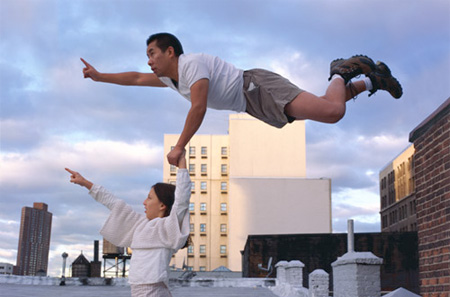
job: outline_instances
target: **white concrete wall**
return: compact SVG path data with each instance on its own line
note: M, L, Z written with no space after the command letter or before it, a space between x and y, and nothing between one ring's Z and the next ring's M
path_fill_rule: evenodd
M230 148L229 225L229 251L228 268L234 271L240 271L242 261L240 252L244 247L248 235L265 234L315 233L331 233L331 181L327 179L306 179L306 163L305 122L297 121L280 129L272 127L246 114L232 114L230 118L229 128Z
M267 177L306 177L306 157L305 134L305 122L299 121L287 125L281 129L274 128L246 114L232 114L230 117L229 127L230 143L230 175L236 177L244 176Z
M334 262L332 263L333 271L334 297L375 297L381 295L380 274L380 265L382 264L383 260L370 252L349 252L340 257Z
M329 295L329 275L324 270L320 269L316 269L311 273L309 275L309 297L328 297Z
M229 204L229 269L236 271L241 271L241 252L244 248L248 235L279 234L314 233L331 233L332 229L331 222L331 181L326 179L281 178L238 178L230 177Z

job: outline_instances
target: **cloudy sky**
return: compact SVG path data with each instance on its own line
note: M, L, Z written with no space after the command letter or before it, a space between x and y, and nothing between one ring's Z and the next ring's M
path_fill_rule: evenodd
M282 74L301 87L320 95L326 90L330 60L362 53L386 62L403 86L404 94L400 100L394 100L388 93L380 91L370 98L363 94L348 103L346 118L334 125L306 122L307 177L332 177L333 191L333 232L345 232L347 218L354 218L356 232L375 232L380 230L379 216L378 175L380 170L409 145L408 134L450 96L450 2L446 0L416 1L407 0L355 1L258 0L198 1L122 1L0 0L0 117L1 133L0 170L0 261L15 264L21 208L37 201L47 203L53 216L49 275L60 275L61 252L69 253L69 263L82 251L92 261L92 241L100 238L98 231L108 213L101 205L94 203L83 189L69 183L64 167L75 169L125 198L139 210L150 185L162 179L163 151L163 134L180 133L189 107L188 102L171 90L140 87L124 87L98 83L83 79L80 56L92 63L99 71L110 72L134 70L148 72L145 41L150 34L165 31L175 33L183 43L185 52L204 52L219 56L241 68L265 68ZM199 134L227 134L228 113L209 110Z

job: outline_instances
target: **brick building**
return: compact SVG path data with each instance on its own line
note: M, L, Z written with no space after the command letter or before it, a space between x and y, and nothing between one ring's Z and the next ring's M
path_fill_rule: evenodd
M90 275L90 263L82 253L75 259L71 266L72 268L72 277L89 277Z
M21 275L29 275L34 276L38 275L45 276L47 273L50 243L52 220L52 213L48 212L48 205L44 203L34 203L33 208L29 207L23 207L22 211L18 247L17 260L14 274Z
M416 212L418 235L420 293L425 297L450 296L450 113L450 97L441 106L411 132L409 139L414 145L415 149L414 160L415 191L417 214Z

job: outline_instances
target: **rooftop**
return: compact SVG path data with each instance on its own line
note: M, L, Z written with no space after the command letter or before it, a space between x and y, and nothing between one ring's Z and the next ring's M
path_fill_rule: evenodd
M130 287L124 286L57 286L35 285L3 284L1 286L0 296L17 297L27 296L42 297L83 297L87 296L106 297L131 297ZM276 297L270 289L257 287L257 288L216 287L178 287L171 289L173 297L191 297L195 296L202 297L262 297Z

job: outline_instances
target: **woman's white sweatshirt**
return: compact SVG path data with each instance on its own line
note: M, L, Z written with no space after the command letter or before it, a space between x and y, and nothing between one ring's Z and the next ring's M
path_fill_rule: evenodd
M131 247L132 253L129 274L129 284L151 284L161 282L168 283L168 271L171 258L175 252L184 246L189 235L189 214L188 210L191 190L191 182L187 169L178 169L175 194L175 201L169 216L162 218L148 219L145 214L141 214L134 211L131 206L116 197L101 186L95 184L88 193L96 200L109 208L111 212L100 233L108 241L119 247Z

